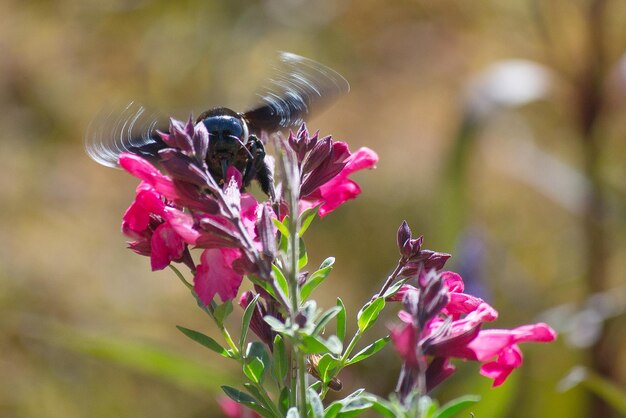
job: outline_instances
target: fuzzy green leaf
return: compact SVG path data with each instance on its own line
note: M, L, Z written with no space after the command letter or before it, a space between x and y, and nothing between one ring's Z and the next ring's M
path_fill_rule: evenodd
M197 331L186 328L181 326L176 326L180 331L191 339L206 347L215 352L227 358L231 357L225 348L223 347L212 338L204 334Z
M391 337L387 336L377 340L360 351L345 364L350 365L359 362L373 355L386 346L389 341Z
M273 375L275 379L279 385L283 385L289 369L289 365L286 348L283 340L280 335L276 335L273 346L274 350L272 360L272 369Z
M337 305L340 309L337 315L337 337L343 342L345 338L347 322L345 305L341 299L337 297Z
M335 260L334 257L329 257L321 264L319 269L310 276L302 287L301 290L301 296L302 300L306 300L313 290L323 282L329 275Z
M434 414L435 418L450 418L454 416L468 407L468 406L478 402L480 400L480 396L471 395L467 395L455 399L447 403L438 409L435 415Z
M363 307L359 312L357 316L358 320L358 326L360 331L363 332L372 326L376 321L380 313L385 305L385 300L382 298L378 298L371 302L370 302Z
M257 302L260 295L256 294L245 310L242 320L242 325L240 335L239 343L240 351L243 351L244 344L245 344L248 332L251 319L253 314L256 307Z
M319 205L312 208L306 209L300 216L300 224L301 224L299 236L302 237L309 227L315 218L319 210L320 206Z
M328 322L338 314L342 309L338 306L334 306L322 314L318 320L314 330L312 334L317 335L321 333Z

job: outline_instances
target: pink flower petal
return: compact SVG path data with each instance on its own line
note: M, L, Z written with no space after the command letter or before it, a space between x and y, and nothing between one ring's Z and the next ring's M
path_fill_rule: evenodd
M310 201L314 205L322 203L319 212L320 218L331 212L347 201L355 198L362 192L357 183L347 177L354 172L367 168L374 168L378 158L377 154L370 149L363 147L358 150L348 158L348 162L341 172L323 185L317 190L309 195L306 200Z
M510 330L506 329L493 329L481 331L479 335L468 345L475 353L478 360L483 361L487 360L500 354L504 349L513 345L519 342L548 342L556 340L556 332L546 324L542 323L527 325Z
M492 387L497 387L504 383L506 379L514 369L521 366L523 361L523 357L521 351L517 345L514 345L503 351L496 361L483 364L481 367L480 372L483 376L494 379Z
M156 168L146 160L136 155L128 153L122 153L119 157L119 163L121 167L134 176L147 183L153 187L157 192L163 195L168 199L172 201L176 200L178 197L173 181L168 177L164 175Z
M217 293L223 301L231 300L235 298L243 278L243 276L235 271L232 266L234 261L241 256L239 249L221 248L216 249L208 249L204 250L201 256L201 262L197 268L197 272L194 278L194 288L201 301L207 305L209 305Z
M200 235L200 232L194 228L194 221L191 215L180 210L171 207L165 208L165 217L167 221L180 237L189 244L195 245Z
M441 274L444 281L450 292L464 292L464 284L463 280L460 275L454 272L449 271L445 271L441 273Z
M185 244L181 238L169 224L163 223L157 227L151 239L151 267L153 271L161 270L168 266L172 261L179 260L182 256L185 248Z

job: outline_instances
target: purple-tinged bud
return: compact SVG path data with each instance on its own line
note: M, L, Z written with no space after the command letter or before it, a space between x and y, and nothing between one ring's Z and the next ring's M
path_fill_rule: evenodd
M170 126L169 145L178 148L184 152L188 154L193 153L193 149L192 138L194 132L193 123L190 117L190 119L184 126L182 122L172 119L170 119Z
M437 270L441 270L444 266L447 261L451 256L450 254L439 252L435 252L428 250L422 250L421 252L423 257L424 263L424 268L428 270L433 269Z
M189 157L178 150L171 148L166 148L158 152L162 160L161 162L164 168L173 179L193 184L197 186L203 187L208 184L208 176L207 172L196 165L196 162Z
M307 271L300 271L298 275L298 280L297 278L298 286L301 287L306 283L309 275L309 272Z
M204 161L206 158L208 150L209 139L209 135L206 127L203 123L199 123L195 125L192 140L194 151L194 153L199 161Z
M214 215L219 213L220 209L219 203L215 199L214 197L206 193L202 193L198 187L194 184L182 181L174 180L174 184L178 193L179 197L176 201L176 203L187 208L200 211L205 213Z
M411 254L407 251L406 244L410 241L411 235L411 230L406 221L403 221L399 228L397 232L397 241L398 247L402 256L408 258Z

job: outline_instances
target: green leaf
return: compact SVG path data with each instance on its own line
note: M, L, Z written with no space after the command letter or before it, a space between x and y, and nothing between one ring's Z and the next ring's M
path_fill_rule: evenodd
M245 310L242 320L242 324L239 342L240 351L243 351L243 348L246 341L250 323L253 314L260 294L256 294Z
M319 211L320 205L310 208L306 210L300 215L300 224L301 224L299 236L302 237L309 227Z
M378 298L371 302L370 302L363 307L359 312L357 316L358 320L358 325L360 332L363 332L372 326L376 321L380 313L385 306L385 302L384 298Z
M361 361L373 355L386 346L389 341L391 337L387 336L377 340L360 351L347 362L346 365L350 365Z
M400 415L394 409L392 405L388 402L384 400L377 397L373 404L372 409L377 412L379 416L390 418L398 418Z
M285 296L289 296L288 282L283 273L276 265L272 264L272 270L274 273L279 288L281 289Z
M293 330L287 327L286 325L276 318L270 315L267 315L263 318L267 324L270 325L273 330L279 333L284 334L291 335L293 334Z
M273 375L279 386L283 385L289 369L289 364L285 345L283 340L280 335L276 335L273 346L274 350L272 360L272 369Z
M325 418L339 417L346 418L357 416L366 410L371 408L377 400L375 396L363 392L363 389L359 389L352 394L342 400L336 401L327 408ZM337 410L336 404L340 404L340 408Z
M304 353L309 354L314 354L325 353L330 351L324 341L318 336L305 335L302 339L301 344L302 342L302 349Z
M255 398L249 395L244 392L229 386L223 385L222 389L227 396L236 402L241 404L255 411L265 418L273 418L273 414L262 406Z
M337 298L337 305L341 308L337 315L337 337L343 342L345 339L347 320L346 315L346 311L345 306L343 302L340 298Z
M257 358L261 360L264 366L269 366L269 356L267 352L264 344L258 341L248 343L247 349L245 355L246 360L254 358Z
M329 257L321 264L319 269L310 276L301 289L301 296L302 300L306 300L313 290L323 282L329 275L335 260L334 257Z
M215 319L219 325L223 324L223 323L233 310L232 300L229 300L219 305L216 306L213 314Z
M258 358L252 358L251 360L247 361L243 364L243 371L250 381L260 384L263 380L264 368L263 362Z
M336 369L340 362L330 354L326 353L320 359L318 363L318 371L321 378L324 383L328 383L336 374Z
M316 335L320 334L323 330L327 323L339 313L342 308L338 306L334 306L322 314L318 320L314 329L313 334Z
M270 360L264 345L260 342L256 341L249 344L246 351L244 364L242 365L244 374L254 383L262 383L264 375Z
M302 269L307 265L308 261L308 257L304 241L301 237L299 240L299 252L298 269Z
M288 215L284 217L282 224L283 228L278 228L281 232L281 236L279 242L279 249L282 253L286 253L288 252L289 240L290 235L288 226L290 221L289 222L289 217ZM286 230L286 234L282 233L283 230Z
M259 386L248 382L243 384L246 389L261 405L269 411L273 410L275 405L271 405L266 402L264 397L263 394L259 388Z
M222 389L227 396L238 403L257 403L257 400L253 397L249 395L244 392L232 387L224 385L225 386L221 386Z
M228 354L227 350L218 343L212 338L202 333L180 326L176 327L184 334L193 340L215 352L227 358L232 357Z
M434 417L437 418L450 418L467 408L470 405L474 404L480 400L480 396L471 395L467 395L455 399L447 403L438 409Z
M274 224L281 234L283 236L287 238L291 235L290 234L287 225L275 218L272 219ZM289 217L285 216L285 220Z
M324 418L324 408L321 400L318 394L314 389L308 388L307 393L308 402L312 413L312 418Z
M324 418L335 418L341 409L342 405L339 401L335 401L337 402L334 402L326 408L324 416Z
M400 280L389 287L382 297L386 299L394 294L405 284L406 280Z

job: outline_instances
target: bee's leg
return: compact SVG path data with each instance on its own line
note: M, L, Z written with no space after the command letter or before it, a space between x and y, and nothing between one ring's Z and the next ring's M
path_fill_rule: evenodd
M276 204L276 198L274 186L274 182L271 170L265 162L265 150L261 141L255 136L251 135L249 138L248 149L253 158L248 161L243 178L243 183L244 187L250 184L250 182L254 179L258 182L263 192L269 197L272 204Z

